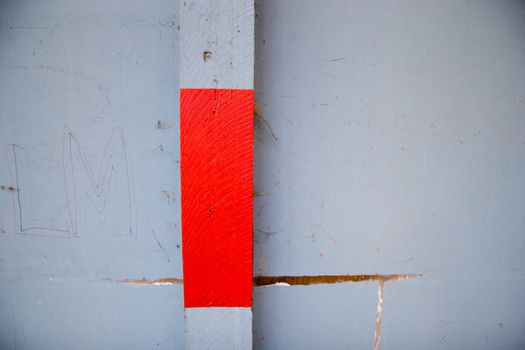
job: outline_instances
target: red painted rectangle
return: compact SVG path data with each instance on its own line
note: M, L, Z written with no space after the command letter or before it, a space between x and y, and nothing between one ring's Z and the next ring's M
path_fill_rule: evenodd
M252 307L252 228L253 216L252 212L253 192L253 90L227 89L180 89L180 112L182 227L184 289L185 307Z

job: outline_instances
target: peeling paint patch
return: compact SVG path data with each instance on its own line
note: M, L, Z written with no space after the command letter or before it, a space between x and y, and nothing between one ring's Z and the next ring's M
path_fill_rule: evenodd
M158 286L171 285L175 285L182 284L183 280L182 279L170 277L166 278L162 278L154 280L147 279L143 277L139 279L128 279L118 280L114 282L121 284L134 285L153 285ZM102 280L109 282L115 281L111 278L105 278Z
M422 276L422 274L396 274L388 275L373 274L369 275L327 275L305 276L258 276L254 277L254 286L261 286L276 285L284 283L292 286L296 285L331 284L350 282L359 282L378 281L382 282L397 281L416 278Z

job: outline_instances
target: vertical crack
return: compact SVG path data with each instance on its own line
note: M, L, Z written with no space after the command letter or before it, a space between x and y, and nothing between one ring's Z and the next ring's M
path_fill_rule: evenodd
M379 281L378 293L378 297L377 312L375 325L374 338L374 350L379 350L380 345L381 333L381 327L383 307L383 300L385 283L384 279Z

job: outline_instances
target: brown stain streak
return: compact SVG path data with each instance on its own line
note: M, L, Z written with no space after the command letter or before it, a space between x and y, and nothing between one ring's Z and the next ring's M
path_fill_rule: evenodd
M332 284L350 282L355 282L380 281L382 282L397 281L416 278L423 276L420 274L393 274L389 275L372 274L368 275L327 275L305 276L260 276L254 277L254 286L266 286L281 283L292 285Z

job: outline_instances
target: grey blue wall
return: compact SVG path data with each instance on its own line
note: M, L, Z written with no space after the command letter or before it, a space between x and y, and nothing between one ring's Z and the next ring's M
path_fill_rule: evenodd
M525 349L525 119L525 3L521 1L297 1L257 0L256 37L256 93L262 114L271 125L277 141L263 122L256 131L255 162L256 191L263 194L255 199L255 273L261 275L384 274L421 273L421 278L385 284L381 349ZM254 314L256 349L373 349L378 283L359 283L300 287L271 287L256 289Z
M127 279L181 277L178 148L178 1L1 1L0 12L0 138L1 142L0 185L18 187L16 194L6 190L0 192L0 220L4 233L0 233L0 349L181 349L184 343L184 325L181 285L155 286L130 285L118 282ZM72 228L71 216L76 216L77 231ZM14 165L13 154L17 159L18 175Z
M381 349L523 349L525 345L525 250L525 3L517 1L296 1L262 0L256 2L256 94L262 117L255 129L255 174L254 275L385 274L418 273L422 278L385 283ZM178 109L178 1L5 1L0 1L0 190L0 349L182 349L185 342L181 284L151 285L160 278L181 277ZM256 349L373 349L378 282L359 283L295 287L259 287L254 289L254 345Z

